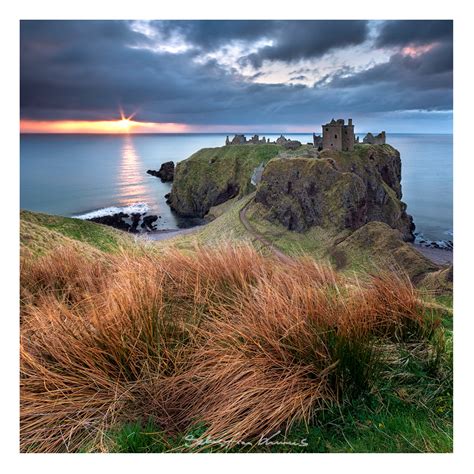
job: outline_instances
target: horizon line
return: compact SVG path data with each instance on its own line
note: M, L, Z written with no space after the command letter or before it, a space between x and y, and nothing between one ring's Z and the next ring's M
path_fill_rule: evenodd
M201 134L217 135L258 134L262 135L266 134L270 135L281 134L294 134L305 135L314 133L319 134L311 131L301 131L295 132L282 130L277 132L270 131L262 132L253 131L225 132L216 131L188 132L38 132L20 131L19 135L98 135L96 136L105 135L119 136L142 135L203 135ZM384 132L388 134L413 134L453 135L453 131L447 132L431 132L417 131L413 132L389 131ZM355 135L374 132L361 131L359 132L354 132Z

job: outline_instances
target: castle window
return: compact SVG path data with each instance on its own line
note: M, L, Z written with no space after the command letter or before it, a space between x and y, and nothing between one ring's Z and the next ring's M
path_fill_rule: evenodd
M326 128L325 130L327 133L328 129L328 128Z
M337 134L335 134L334 138L337 139Z

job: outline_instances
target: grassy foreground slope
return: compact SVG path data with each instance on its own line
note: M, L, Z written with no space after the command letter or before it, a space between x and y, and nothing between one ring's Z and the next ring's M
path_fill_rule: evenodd
M20 240L23 249L28 249L34 253L44 253L60 245L88 245L92 248L107 252L113 252L124 246L130 245L134 240L123 232L117 230L103 225L83 220L22 210L20 214Z
M446 452L452 450L452 337L449 316L424 308L411 284L402 278L383 276L362 282L305 257L288 266L260 254L244 242L252 240L240 222L239 211L251 196L214 208L215 220L195 233L170 242L141 245L121 233L101 225L57 217L22 213L21 245L35 251L36 258L23 251L21 275L21 446L23 451L98 451L131 452L191 451L328 452ZM241 444L211 441L241 439Z

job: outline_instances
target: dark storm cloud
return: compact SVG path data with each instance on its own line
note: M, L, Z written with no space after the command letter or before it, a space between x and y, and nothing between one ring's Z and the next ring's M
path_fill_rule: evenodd
M350 44L358 44L366 38L366 22L221 22L159 22L151 24L166 37L177 33L194 46L185 52L174 54L154 49L156 39L133 30L131 22L117 21L22 21L21 26L21 78L20 93L22 118L39 119L110 119L118 116L119 107L123 107L126 113L137 111L136 119L142 121L196 124L224 124L249 125L318 123L330 116L419 109L434 110L449 110L452 106L452 49L449 41L439 42L430 50L413 58L396 52L387 62L357 73L345 66L313 87L288 84L260 84L251 82L267 73L256 70L254 76L243 78L234 69L221 65L216 60L196 62L196 56L236 40L250 43L262 38L272 39L274 47L259 49L259 61L274 60L292 62L294 58L319 57L322 53ZM295 68L294 77L315 69Z
M333 77L327 76L317 84L321 85L327 83L329 87L348 88L364 85L385 84L389 83L397 85L402 90L407 88L414 89L452 89L452 75L453 61L451 45L441 43L424 53L414 57L401 53L397 53L391 56L388 62L376 65L359 73L347 74L347 72L336 73Z
M207 51L215 49L223 45L236 40L243 41L254 41L264 37L269 37L274 35L278 28L278 21L258 20L207 20L185 21L177 20L175 21L155 21L150 23L150 27L158 29L165 37L170 37L177 34L182 36L191 44L196 47Z
M245 60L259 67L265 59L292 62L302 58L320 57L331 49L362 43L366 39L369 32L368 21L352 20L345 21L317 20L296 21L262 20L231 21L227 20L202 20L200 21L157 21L149 25L156 28L164 35L170 37L174 34L179 34L195 47L208 51L216 49L233 41L252 42L261 39L268 39L273 41L273 46L267 46L256 53L248 56Z
M272 61L295 62L302 59L317 58L322 56L329 51L339 48L363 43L367 38L369 30L367 21L296 21L282 22L277 29L273 46L267 46L252 54L242 59L242 63L248 62L255 67L261 67L265 60Z
M453 33L453 24L452 20L399 20L395 21L385 21L382 26L375 45L379 47L392 46L402 46L410 44L425 44L440 41L451 41Z

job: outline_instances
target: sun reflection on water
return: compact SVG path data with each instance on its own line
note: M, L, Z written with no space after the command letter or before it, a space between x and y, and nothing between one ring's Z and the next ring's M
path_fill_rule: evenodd
M144 202L148 203L149 199L147 187L145 185L143 171L141 165L141 159L135 148L131 135L124 135L121 151L121 157L118 180L120 192L120 204L126 206L140 202Z

